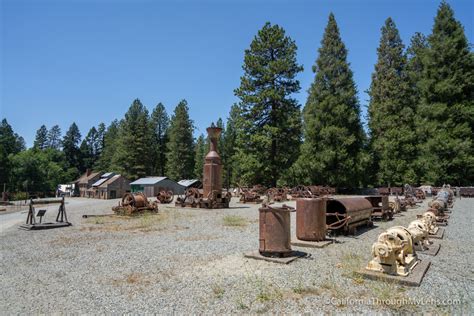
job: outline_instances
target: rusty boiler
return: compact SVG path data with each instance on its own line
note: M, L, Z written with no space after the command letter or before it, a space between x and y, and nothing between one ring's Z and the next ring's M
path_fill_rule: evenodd
M269 205L263 205L259 210L259 251L263 256L284 257L290 255L292 251L291 246L291 228L290 213L293 209L284 205L281 207L273 207Z
M326 238L326 200L322 198L301 198L296 200L296 233L297 239L307 241L324 241Z
M373 208L372 204L366 199L361 197L350 197L346 198L332 198L327 200L326 212L326 223L329 230L342 230L347 233L355 234L358 226L367 225L371 226L373 223L371 219Z

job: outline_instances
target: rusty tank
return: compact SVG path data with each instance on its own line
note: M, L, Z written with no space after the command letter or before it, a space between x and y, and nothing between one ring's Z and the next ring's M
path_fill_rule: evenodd
M296 200L296 235L298 240L313 241L322 241L326 239L327 228L326 227L326 199L320 198L301 198Z
M371 219L373 208L371 203L366 199L362 197L348 197L346 198L331 198L327 200L326 212L326 222L328 230L335 231L341 230L346 233L355 234L357 230L357 227L364 225L373 226Z
M290 214L294 209L284 205L280 207L273 207L269 205L263 205L259 210L259 252L265 256L284 257L290 255L292 251L291 246L291 227Z

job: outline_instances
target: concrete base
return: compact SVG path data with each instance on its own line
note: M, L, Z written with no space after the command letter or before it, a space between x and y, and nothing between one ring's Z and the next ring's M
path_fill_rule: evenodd
M439 227L437 233L433 235L431 235L430 233L429 238L436 239L443 239L444 234L445 230L443 227Z
M236 203L238 204L259 204L263 203L263 200L259 200L261 201L253 201L249 202L251 201L244 202L240 201Z
M20 225L20 227L19 228L27 230L41 230L58 228L72 226L72 224L68 222L57 222L53 223L38 223L33 225L31 224L26 224Z
M295 251L291 252L289 256L283 257L273 257L263 256L258 250L256 251L249 252L244 254L244 257L258 260L262 260L274 263L287 264L301 257L305 257L307 254L303 252Z
M429 249L422 250L416 249L418 247L415 247L415 248L416 252L421 254L433 256L436 256L440 249L440 245L438 242L434 242L434 243L427 247Z
M334 242L334 240L332 239L328 239L321 241L306 241L297 239L297 237L296 236L292 236L291 241L291 245L294 246L302 247L317 248L323 248Z
M386 274L379 272L367 270L366 269L359 271L359 274L368 279L383 281L392 282L404 285L413 286L420 286L423 278L431 263L431 261L424 259L426 260L420 260L413 269L409 275L405 277Z

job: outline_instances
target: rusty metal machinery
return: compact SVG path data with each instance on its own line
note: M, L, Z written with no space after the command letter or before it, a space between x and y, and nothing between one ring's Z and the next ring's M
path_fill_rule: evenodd
M389 202L389 196L379 195L377 196L369 196L365 197L371 204L373 208L372 217L373 218L380 218L383 220L388 220L393 218L394 210L390 207Z
M251 189L251 191L257 193L255 194L261 195L259 196L265 195L266 191L267 191L267 187L264 186L260 184L256 184L258 185L254 185Z
M157 201L161 204L168 204L172 202L174 197L174 195L173 191L169 190L170 191L161 190L157 196Z
M327 228L326 225L326 200L323 198L304 198L296 200L296 235L297 239L307 241L322 241L326 239Z
M259 253L265 256L276 257L283 257L288 256L292 253L291 244L291 229L290 212L295 210L294 209L285 205L281 207L273 207L269 205L263 205L259 210Z
M432 243L429 239L429 229L425 222L417 219L417 220L412 221L409 225L407 229L410 233L412 236L413 243L416 251L422 251L427 250Z
M283 202L288 200L287 193L288 195L288 189L286 188L269 188L266 193L269 202Z
M425 192L421 189L417 188L415 191L415 197L419 200L424 200L426 197Z
M403 276L407 276L418 262L418 259L415 250L411 233L405 228L401 226L396 226L389 229L385 232L379 235L377 242L374 243L372 247L372 253L373 259L368 264L366 268L368 270L394 275Z
M474 197L474 187L463 187L459 188L459 195L462 197L470 197L468 198Z
M307 186L299 185L290 190L290 193L291 199L306 198L311 198L312 196L312 194L310 190Z
M245 188L240 188L240 197L239 202L242 203L251 203L258 204L263 202L263 200L258 193L252 190Z
M326 219L327 229L332 231L341 230L346 233L355 234L357 230L357 227L364 225L373 225L371 219L373 207L369 201L361 197L353 197L349 198L327 198L326 215Z
M136 193L126 193L122 198L121 204L120 202L118 206L111 208L115 213L121 215L131 215L146 211L153 212L158 212L158 205L156 202L150 203L145 195L141 192Z
M390 195L390 188L386 187L379 187L381 188L377 188L377 191L379 195Z
M203 198L203 194L201 189L193 188L188 188L182 197L181 196L176 199L175 206L184 207L199 207L201 202Z

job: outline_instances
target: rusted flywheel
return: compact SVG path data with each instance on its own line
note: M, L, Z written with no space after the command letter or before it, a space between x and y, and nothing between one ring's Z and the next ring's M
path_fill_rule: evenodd
M174 197L174 195L173 191L169 190L167 191L164 190L160 191L157 197L158 202L164 204L168 204L172 202Z

